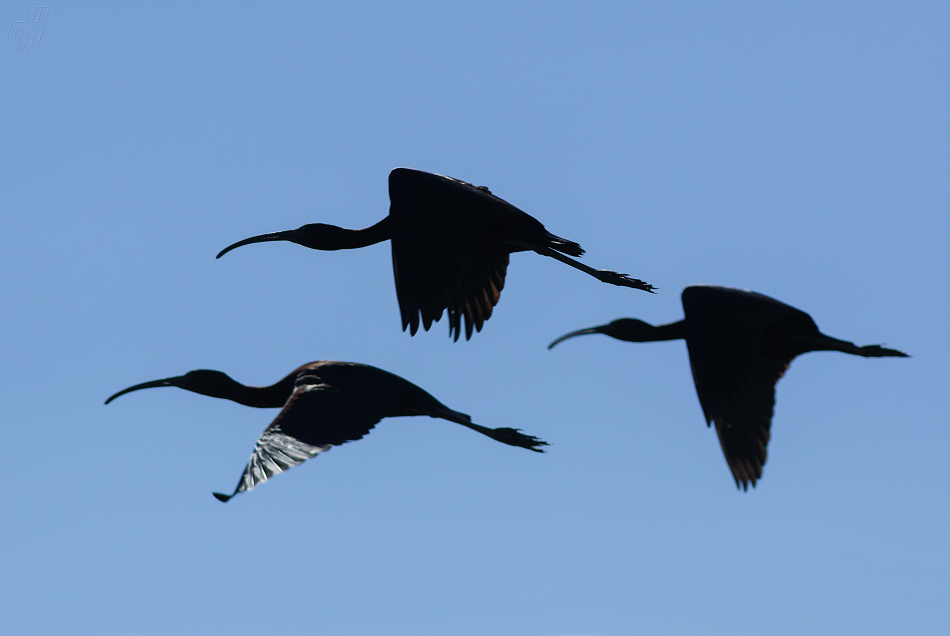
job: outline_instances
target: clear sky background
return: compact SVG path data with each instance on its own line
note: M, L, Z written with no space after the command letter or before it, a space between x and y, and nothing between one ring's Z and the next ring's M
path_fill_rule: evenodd
M2 41L0 401L3 417L0 631L11 634L519 636L941 634L950 632L950 427L947 420L950 205L950 10L945 3L432 3L199 5L53 4L37 51L24 52ZM414 339L401 332L388 244L330 254L281 242L245 247L215 262L218 250L248 236L320 221L356 228L373 224L388 212L387 174L396 165L438 172L483 185L587 249L586 264L629 273L660 287L657 295L607 285L535 254L515 254L497 313L471 342L452 343L445 320ZM697 282L755 289L809 312L829 336L905 349L912 359L864 359L831 352L800 357L779 385L768 463L757 489L737 492L713 431L705 427L682 342L627 344L596 335L545 350L563 332L627 316L663 323L681 318L680 290ZM104 406L105 397L132 384L211 367L249 384L271 384L302 363L319 359L358 361L396 372L486 426L516 426L553 443L545 456L507 447L448 422L426 418L385 419L366 439L327 452L223 506L210 492L233 489L259 434L276 414L173 389L141 391ZM29 3L4 2L0 28L24 19Z

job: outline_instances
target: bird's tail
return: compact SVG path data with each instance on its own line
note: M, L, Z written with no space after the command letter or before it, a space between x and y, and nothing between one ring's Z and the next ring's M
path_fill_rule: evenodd
M537 452L544 452L541 447L547 445L547 442L523 433L516 429L506 427L496 428L489 428L473 423L469 415L455 411L442 404L432 396L417 386L407 383L405 390L404 398L392 412L391 416L412 415L427 415L431 417L444 419L461 425L508 445L525 448Z
M407 416L422 415L439 418L465 425L471 422L471 417L466 414L452 410L440 402L427 392L415 385L407 382L403 389L404 393L401 401L394 409L390 416Z
M425 413L424 414L429 416L443 419L464 425L467 425L471 423L471 416L460 412L455 411L443 405L439 405L443 408L432 409Z
M559 237L548 232L547 235L547 247L548 247L564 254L575 257L579 257L583 255L585 251L578 243Z

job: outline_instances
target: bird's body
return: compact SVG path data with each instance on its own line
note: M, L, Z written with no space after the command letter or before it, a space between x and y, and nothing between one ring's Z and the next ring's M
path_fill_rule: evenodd
M774 405L774 387L796 356L813 351L837 351L865 357L906 357L905 353L876 345L860 346L822 334L807 313L759 293L719 286L690 286L681 294L686 319L656 327L635 319L620 319L604 325L569 333L553 342L549 348L566 338L591 333L603 333L622 340L641 342L680 339L686 340L695 387L707 422L715 425L726 460L738 485L744 488L760 479L766 458Z
M466 339L481 328L491 315L504 285L510 253L532 251L552 257L608 283L650 291L652 286L617 272L593 269L567 257L583 255L583 250L578 244L553 235L536 219L491 193L488 189L445 176L404 168L395 168L389 176L390 214L380 222L364 230L349 230L325 224L309 224L298 229L252 237L229 246L218 257L239 246L257 242L286 240L319 250L353 249L391 240L394 274L403 326L414 336L421 324L426 331L448 310L450 335L458 339L464 318Z
M509 428L492 429L472 423L469 416L446 407L423 389L394 374L363 364L332 361L316 361L300 367L274 385L262 387L245 386L218 371L197 370L181 376L139 384L119 392L109 398L106 404L123 394L140 389L164 386L174 386L205 395L227 399L249 406L261 408L283 408L260 437L238 485L232 495L214 494L224 502L235 494L249 490L271 477L334 446L363 438L381 419L388 417L423 415L452 421L507 444L541 452L542 441Z

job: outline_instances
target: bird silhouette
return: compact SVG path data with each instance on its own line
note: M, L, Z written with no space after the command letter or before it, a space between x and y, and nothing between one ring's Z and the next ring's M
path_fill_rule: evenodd
M686 319L677 322L655 326L636 319L624 318L602 325L568 333L552 342L548 348L575 336L599 333L624 341L641 342L686 339L695 387L708 425L714 423L726 459L737 485L747 490L750 483L754 488L766 461L774 403L775 386L796 356L813 351L837 351L865 357L909 357L906 353L876 345L860 346L822 334L809 314L757 292L718 286L690 286L681 294Z
M317 361L301 366L274 385L261 387L242 385L220 371L194 370L184 375L139 384L118 392L107 399L106 404L127 393L147 388L174 386L204 395L227 399L248 406L260 408L283 408L275 419L262 433L236 488L231 495L212 493L224 503L238 493L250 490L271 477L335 446L362 438L384 417L426 415L455 422L505 444L540 452L547 443L512 428L487 428L471 422L470 416L450 409L421 388L394 374L363 364L332 361Z
M539 221L489 191L487 187L473 185L450 177L397 167L389 175L390 214L370 228L353 230L317 223L305 225L297 229L254 236L232 244L218 254L217 258L240 246L267 241L289 241L316 250L355 249L391 240L393 267L403 329L415 335L421 322L425 331L448 310L450 333L458 341L464 316L466 340L489 319L503 289L510 253L532 251L561 261L606 283L648 291L654 286L613 271L593 269L567 256L581 256L585 252L578 244L549 233Z

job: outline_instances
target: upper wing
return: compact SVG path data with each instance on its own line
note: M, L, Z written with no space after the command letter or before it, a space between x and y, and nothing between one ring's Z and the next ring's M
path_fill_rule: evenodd
M767 458L767 449L774 406L774 386L787 369L791 361L734 354L712 355L707 351L700 353L692 343L688 343L693 377L707 423L714 422L723 452L737 484L746 489L760 478Z
M458 230L449 223L427 223L413 232L395 231L391 240L394 276L402 321L403 330L409 329L413 336L418 330L421 322L424 329L428 330L432 323L439 320L458 286L469 255L473 238Z
M683 303L687 318L687 340L694 383L708 424L715 422L717 433L727 462L738 485L746 489L760 478L766 459L774 406L775 385L789 367L794 355L763 355L762 349L766 332L776 321L799 310L762 295L727 288L689 287L683 293Z
M219 500L226 501L236 494L250 490L271 477L301 463L334 446L363 438L391 409L391 405L363 399L357 391L341 391L310 376L299 379L293 394L275 420L258 439L251 457L234 492L230 495L214 494Z
M501 289L508 260L506 254L472 254L480 233L493 221L513 216L531 219L528 215L484 189L447 177L397 167L390 175L390 216L394 219L391 238L394 272L403 325L413 336L421 324L426 331L439 319L447 307L454 318L449 328L458 338L460 317L464 315L468 324L480 326L487 319ZM466 330L471 335L471 325Z
M488 320L492 314L493 308L498 302L504 285L509 258L508 254L488 254L484 255L474 255L470 258L462 275L460 283L449 303L448 308L450 335L457 341L461 333L461 322L464 315L466 340L470 339L473 331L481 331L484 322Z

